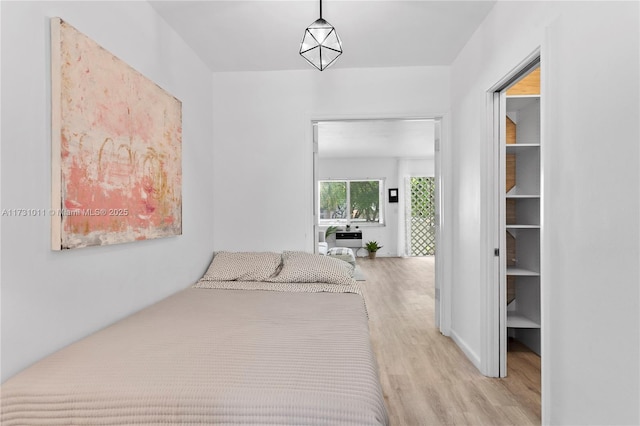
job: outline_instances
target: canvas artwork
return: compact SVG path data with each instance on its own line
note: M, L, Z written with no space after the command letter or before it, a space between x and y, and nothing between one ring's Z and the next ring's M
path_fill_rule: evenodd
M182 137L182 109L181 102L60 18L53 18L51 22L52 44L52 211L52 248L56 250L105 245L180 235L182 231L181 151Z

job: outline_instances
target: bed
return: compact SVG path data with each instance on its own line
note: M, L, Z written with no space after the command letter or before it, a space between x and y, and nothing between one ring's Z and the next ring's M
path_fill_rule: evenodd
M388 419L370 341L366 308L360 289L340 260L299 252L267 253L216 253L207 272L195 285L118 322L47 357L2 384L2 424L178 424L387 425Z

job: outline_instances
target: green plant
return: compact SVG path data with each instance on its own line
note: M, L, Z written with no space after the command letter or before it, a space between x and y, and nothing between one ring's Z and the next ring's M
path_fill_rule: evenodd
M337 232L338 228L337 226L329 226L325 231L325 239L326 239L333 234L334 234Z
M377 241L368 241L365 245L366 250L371 253L372 252L377 252L380 248L384 247L377 243Z

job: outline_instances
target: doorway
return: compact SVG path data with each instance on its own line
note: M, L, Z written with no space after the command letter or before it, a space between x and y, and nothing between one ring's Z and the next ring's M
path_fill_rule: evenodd
M488 376L506 377L510 375L508 366L516 351L518 357L531 355L531 363L538 366L531 375L537 375L534 385L540 390L540 346L542 329L541 316L541 288L543 273L540 262L542 225L541 156L542 139L541 104L542 100L540 54L536 51L489 92L493 148L491 189L493 207L489 216L493 217L489 240L493 257L488 263L490 272L487 297L483 309L486 320L483 343L488 345L486 372Z
M406 177L425 176L433 179L432 191L434 200L432 222L429 231L433 236L438 251L435 255L435 323L442 334L449 336L451 318L449 304L451 286L444 285L450 278L450 248L444 236L444 229L451 225L444 214L450 210L451 197L446 196L446 187L449 177L450 152L442 142L448 135L445 115L435 115L429 118L419 118L311 119L313 142L313 222L314 250L318 250L318 242L325 238L325 233L328 223L321 224L319 181L323 179L344 180L361 178L374 179L384 178L384 198L381 207L384 224L362 224L340 223L335 225L344 227L349 224L351 229L362 231L362 241L375 240L385 246L377 255L407 257L406 226L400 218L404 218L408 196L404 182ZM397 189L398 202L393 202L387 198L390 190ZM366 163L379 165L366 171L361 168ZM366 256L365 249L357 249L357 256ZM429 165L425 168L420 165L425 159ZM423 150L415 156L416 147ZM327 158L334 164L327 167ZM381 148L386 149L386 154L381 155ZM392 162L390 172L388 160ZM413 134L412 138L404 138Z

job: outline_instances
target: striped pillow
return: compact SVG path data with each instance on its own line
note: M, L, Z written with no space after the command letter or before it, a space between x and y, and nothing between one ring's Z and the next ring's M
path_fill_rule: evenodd
M355 268L356 262L354 254L352 248L340 247L333 247L328 250L327 255L337 259L339 259L349 263Z
M331 255L349 255L353 256L353 252L351 248L345 247L332 247L328 249L328 254Z

